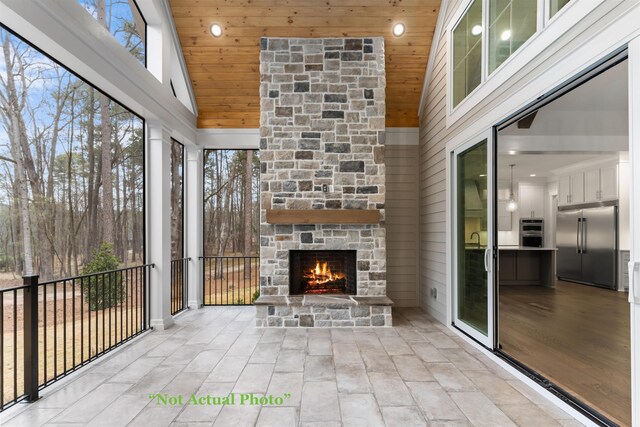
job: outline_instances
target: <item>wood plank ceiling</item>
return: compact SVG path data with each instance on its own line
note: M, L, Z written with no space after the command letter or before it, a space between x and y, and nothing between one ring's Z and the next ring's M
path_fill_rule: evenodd
M259 128L259 37L347 37L384 36L387 80L386 127L418 127L417 112L432 39L441 0L177 0L169 0L195 92L199 110L198 126L202 128ZM399 21L406 25L406 32L401 38L391 35L392 26ZM210 32L210 25L217 23L223 27L223 35L215 39Z

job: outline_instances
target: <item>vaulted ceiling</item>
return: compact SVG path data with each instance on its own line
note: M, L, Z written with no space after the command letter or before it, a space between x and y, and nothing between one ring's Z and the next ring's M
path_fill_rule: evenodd
M440 0L169 0L199 108L198 126L202 128L259 128L259 86L260 82L259 57L260 37L347 37L384 36L385 42L387 84L386 127L418 127L417 112L432 39L439 10ZM401 38L391 35L392 26L399 21L406 25L406 32ZM214 39L209 29L214 22L223 27L223 36Z

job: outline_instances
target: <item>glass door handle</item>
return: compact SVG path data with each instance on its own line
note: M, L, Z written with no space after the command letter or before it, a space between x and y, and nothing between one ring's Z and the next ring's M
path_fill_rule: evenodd
M640 270L640 262L634 261L628 262L629 286L629 294L628 298L630 303L635 304L640 304L640 297L639 293L636 289L637 285L636 278L637 275Z
M484 252L484 267L486 272L490 272L491 271L490 266L489 257L491 253L491 249L487 248L486 248Z

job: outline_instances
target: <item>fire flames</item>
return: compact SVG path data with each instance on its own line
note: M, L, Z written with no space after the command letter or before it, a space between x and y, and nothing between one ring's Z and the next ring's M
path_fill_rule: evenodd
M317 260L316 263L315 268L310 269L309 271L304 274L304 278L309 280L307 282L309 286L317 286L333 282L345 278L345 275L342 273L335 273L331 271L326 262L321 263Z

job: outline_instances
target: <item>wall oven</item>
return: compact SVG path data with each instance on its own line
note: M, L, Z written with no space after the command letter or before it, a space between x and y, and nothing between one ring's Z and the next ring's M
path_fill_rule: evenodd
M520 219L520 246L527 247L544 247L544 219Z

